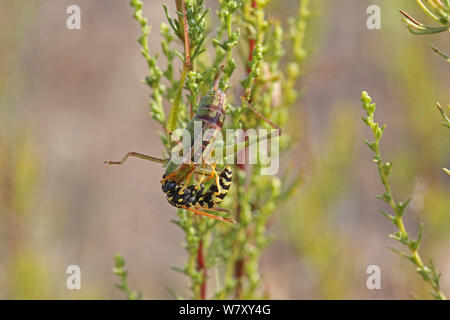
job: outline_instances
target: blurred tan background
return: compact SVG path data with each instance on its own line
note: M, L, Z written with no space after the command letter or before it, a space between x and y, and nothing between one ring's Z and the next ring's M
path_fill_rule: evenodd
M131 160L123 167L106 167L102 161L117 159L130 150L157 155L163 150L156 132L160 129L148 114L148 88L139 81L147 74L136 40L139 31L127 1L111 0L0 0L0 299L99 298L124 298L114 285L117 281L111 270L115 253L120 251L126 259L130 286L143 292L145 299L171 298L167 286L187 297L187 278L169 269L183 264L186 256L181 246L183 234L170 220L177 216L160 191L161 166L139 160ZM361 138L372 136L360 119L363 114L359 101L361 90L368 90L377 103L377 120L388 125L382 144L386 160L394 160L392 183L394 193L400 201L412 194L413 200L406 214L407 227L415 236L420 221L424 222L423 257L431 256L441 273L443 291L450 295L450 178L440 169L450 164L450 134L442 125L434 103L450 104L450 65L428 48L429 42L450 53L450 35L443 34L427 37L412 36L401 23L399 9L404 9L425 22L433 23L410 1L325 0L312 2L315 8L308 41L310 56L302 83L303 96L294 109L290 130L300 137L292 158L306 176L296 198L276 214L269 232L275 241L264 254L261 267L265 288L274 299L396 299L429 296L412 265L385 248L398 245L386 235L395 229L378 211L387 207L373 197L383 192L371 155ZM164 18L161 2L145 1L144 12L153 28L150 38L152 52L160 52L158 28ZM277 0L268 9L268 15L283 18L297 9L297 0ZM366 26L366 9L371 4L379 4L382 10L382 29L370 31ZM72 264L80 265L82 274L82 290L67 290L65 269ZM368 290L366 268L371 264L380 265L382 274L381 290ZM81 30L68 30L66 9L71 3L81 6ZM216 8L216 1L207 0L206 4Z

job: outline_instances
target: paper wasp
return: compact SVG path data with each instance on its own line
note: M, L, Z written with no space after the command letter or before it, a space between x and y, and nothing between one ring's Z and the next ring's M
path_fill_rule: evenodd
M187 155L189 161L176 162L171 159L161 159L135 152L128 152L121 161L104 161L110 165L122 165L130 156L168 165L161 181L163 191L166 195L168 202L175 207L185 209L196 214L226 222L235 223L233 219L207 213L201 210L228 211L217 207L227 194L232 182L232 171L230 166L226 166L219 174L216 170L217 161L210 165L205 161L209 159L216 136L221 132L225 118L225 111L224 107L226 96L224 92L218 88L219 78L221 68L215 77L213 89L201 98L200 102L195 114L185 129L191 138L189 142L190 149ZM243 143L234 145L233 151L239 151L255 141L246 141ZM196 184L189 184L193 174L202 175ZM194 125L197 121L201 123L201 131L195 136ZM251 107L256 114L271 125L276 126ZM205 183L210 180L214 181L206 190ZM193 161L200 156L201 162ZM260 139L268 139L264 137Z

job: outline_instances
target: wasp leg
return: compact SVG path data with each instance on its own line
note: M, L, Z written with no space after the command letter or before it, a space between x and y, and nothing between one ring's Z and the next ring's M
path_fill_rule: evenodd
M192 208L191 207L181 206L181 208L185 209L199 215L202 215L211 218L221 221L232 223L236 223L234 219L228 218L223 217L211 214Z
M207 169L204 167L197 167L194 172L194 174L200 174L201 176L201 177L198 182L196 188L197 190L201 185L201 184L210 179L206 179L205 181L205 175L206 175L210 176L214 174L212 170ZM203 163L203 166L206 164L204 163Z
M215 182L217 186L218 192L220 193L222 192L221 187L219 181L219 176L217 173L216 168L215 170L218 161L217 159L211 167L211 174L203 181L205 182L211 179L215 179Z
M204 180L205 176L205 172L203 172L202 171L201 176L195 188L198 189L199 189L201 185ZM195 170L194 173L196 173Z
M181 188L180 192L185 190L188 185L190 179L192 175L195 171L195 166L188 174L185 181L186 182L182 188Z
M121 161L104 161L104 163L111 165L121 165L130 157L134 157L150 161L159 163L164 164L168 162L168 159L162 159L135 152L128 152L122 159Z

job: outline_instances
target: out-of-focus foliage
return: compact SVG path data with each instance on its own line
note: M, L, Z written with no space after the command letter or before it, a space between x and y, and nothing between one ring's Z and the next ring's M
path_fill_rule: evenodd
M32 218L33 207L36 202L36 193L40 171L40 165L37 155L37 151L33 143L32 132L28 128L29 123L18 118L14 111L9 108L8 103L13 102L9 94L12 91L21 91L11 86L18 83L13 67L16 62L11 52L0 50L0 61L9 62L0 65L0 204L0 269L0 298L16 298L33 299L49 297L51 285L51 273L37 252L31 245L33 235L26 232L26 226ZM22 32L18 30L7 35L3 40L3 45L16 46L18 41L24 36ZM19 11L21 6L17 5L10 9ZM18 26L25 21L18 20Z
M352 271L355 267L355 258L349 250L351 239L340 232L336 227L335 221L339 218L335 209L346 192L345 187L350 171L351 161L354 151L353 138L356 132L355 116L348 106L340 106L339 111L335 111L323 145L310 152L304 175L305 177L295 202L286 212L283 218L288 232L288 238L293 244L313 276L313 289L317 297L343 299L351 297L348 291L342 289L352 276ZM336 269L346 269L348 273L336 273Z
M35 299L49 297L49 290L51 286L51 272L46 267L39 255L35 250L29 247L32 235L24 233L24 226L32 219L31 215L36 198L37 181L40 169L29 131L22 127L23 132L18 131L21 127L0 119L0 210L1 222L0 231L2 235L1 249L2 253L0 259L9 263L3 264L0 281L2 287L8 289L3 293L5 298L20 297L27 299Z
M48 242L42 243L42 226L55 226L48 221L48 215L41 211L44 206L42 199L44 192L40 189L43 184L44 170L40 152L35 139L36 127L31 118L25 113L19 93L23 93L24 76L19 68L20 62L16 52L26 37L25 32L29 26L28 20L34 18L35 6L20 1L11 3L1 12L6 14L5 23L11 26L10 30L2 33L2 50L0 50L0 299L45 299L74 297L79 298L98 298L100 290L94 288L70 295L63 291L65 286L65 266L59 261L52 260ZM62 212L54 212L51 218L59 216ZM19 104L22 108L13 109L13 104ZM49 227L44 232L54 232ZM12 48L15 50L3 50L3 48ZM58 272L62 276L55 276Z

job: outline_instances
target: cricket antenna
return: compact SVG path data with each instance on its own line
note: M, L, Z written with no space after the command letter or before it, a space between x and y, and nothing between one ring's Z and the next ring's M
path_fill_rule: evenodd
M218 89L219 81L219 77L224 68L223 64L222 66L220 66L216 75L214 79L214 85L213 87L216 92Z

